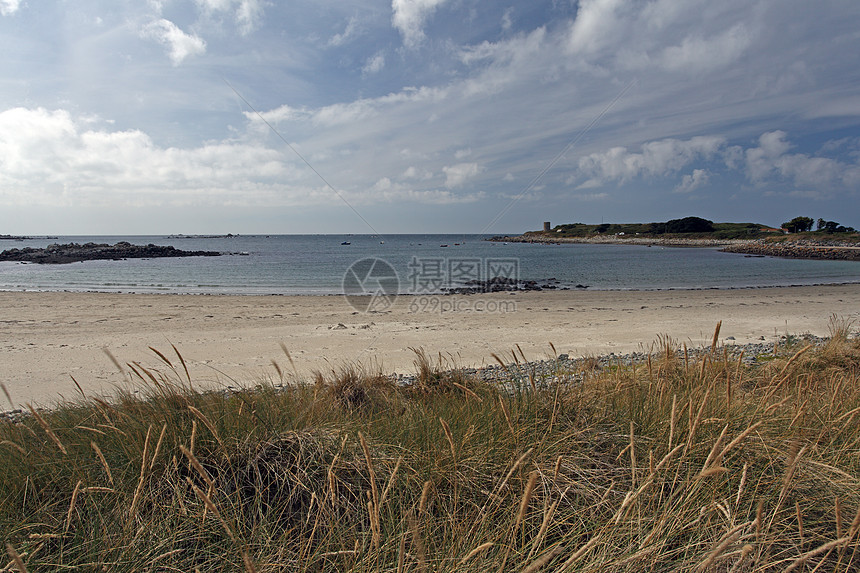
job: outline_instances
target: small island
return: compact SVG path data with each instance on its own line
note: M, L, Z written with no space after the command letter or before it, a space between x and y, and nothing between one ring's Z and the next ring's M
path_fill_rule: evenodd
M41 264L65 264L90 260L119 260L133 258L155 258L205 256L219 256L223 253L212 251L186 251L177 249L172 246L162 246L153 244L143 245L135 245L125 241L121 241L113 245L92 243L80 244L75 243L61 244L52 244L44 248L35 248L27 247L19 249L10 249L0 252L0 262L6 261L27 262Z
M814 231L815 221L808 217L797 217L783 224L779 229L756 223L717 223L698 217L686 217L657 223L602 223L598 225L578 223L564 224L553 227L547 221L542 231L529 231L519 236L497 236L488 240L496 242L518 242L551 244L572 243L605 244L630 244L650 246L693 247L721 247L722 251L745 254L749 256L860 261L860 235L854 228L842 226L835 222L819 219Z

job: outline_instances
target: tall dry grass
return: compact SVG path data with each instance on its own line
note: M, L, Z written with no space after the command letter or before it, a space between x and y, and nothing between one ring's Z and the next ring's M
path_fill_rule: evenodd
M559 366L550 385L522 359L508 384L486 384L416 350L416 384L400 388L382 375L354 366L316 375L314 381L225 393L197 392L178 352L156 354L156 365L121 365L141 393L127 393L110 402L93 398L31 415L20 423L0 422L0 526L8 553L4 570L193 571L699 571L703 572L856 571L860 564L860 345L849 337L850 325L833 319L831 339L822 347L788 345L750 365L715 344L694 353L663 336L645 364L600 366L595 362L574 376Z

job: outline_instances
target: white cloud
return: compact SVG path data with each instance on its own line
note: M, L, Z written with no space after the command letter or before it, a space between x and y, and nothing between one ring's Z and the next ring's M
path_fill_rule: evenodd
M589 54L598 51L610 42L619 40L618 31L622 24L622 20L619 13L626 8L624 0L582 0L579 4L577 15L571 26L567 49L573 54Z
M706 3L709 0L687 0L683 3L676 0L652 0L643 6L642 13L643 24L652 32L660 32L674 26L683 15L685 11L687 12L696 11L701 13L701 5Z
M453 205L474 203L485 198L485 194L481 192L464 194L443 190L436 189L426 190L417 190L398 186L386 192L369 198L373 202L377 202L381 200L388 202L398 202L405 201L433 205Z
M295 120L303 118L307 118L311 116L311 112L304 108L295 108L285 104L269 111L260 112L260 114L268 123L276 123ZM254 112L244 112L245 117L252 122L259 122L259 116Z
M467 65L488 60L497 65L514 65L519 66L527 63L534 64L533 58L540 55L547 55L547 51L552 51L553 47L552 42L547 42L548 38L546 28L540 27L527 34L521 34L509 39L494 43L485 41L475 46L467 46L462 48L459 53L460 61Z
M860 157L848 153L854 162L847 162L831 157L801 153L789 153L793 146L783 130L764 132L758 139L758 145L745 149L740 146L726 146L724 138L715 136L700 136L686 140L668 139L649 142L642 145L639 152L632 152L623 147L614 147L604 152L594 153L581 158L576 172L567 177L566 183L582 190L600 188L610 183L628 184L640 179L671 176L689 165L695 166L690 173L684 175L674 189L675 193L687 193L704 188L711 182L712 171L698 164L716 161L730 172L744 174L749 181L758 185L788 184L811 193L853 190L860 184ZM839 150L852 140L847 139L825 143L821 152Z
M685 37L680 45L665 48L659 60L660 65L666 69L672 71L687 70L699 72L708 71L712 69L726 66L737 60L751 44L751 37L743 24L737 24L730 29L714 37L707 39L694 35Z
M215 141L187 149L160 146L141 130L111 131L102 127L108 123L89 117L75 117L65 110L16 108L0 113L0 202L6 205L74 205L83 208L108 205L121 206L209 205L221 208L226 205L258 206L309 205L330 204L333 195L309 170L288 152L254 143ZM476 163L460 163L445 168L437 176L424 167L408 166L399 180L384 176L367 183L360 181L339 190L344 196L361 204L412 202L441 205L474 203L487 197L483 192L455 193L451 189L462 186L483 171ZM313 155L312 149L308 156L328 174L326 167L336 160L341 166L350 154ZM444 174L446 188L414 189L408 182L429 183Z
M367 75L377 73L383 69L385 65L385 57L383 52L378 52L368 59L362 69L362 72Z
M253 31L258 26L263 14L263 9L262 0L195 0L198 5L205 11L212 12L232 12L240 32L245 35Z
M846 163L832 158L799 153L795 154L786 153L793 147L787 140L787 134L782 130L764 133L759 139L759 146L746 151L746 166L748 178L755 183L764 183L770 180L787 181L800 188L824 189L833 188L854 188L860 181L860 163ZM833 147L825 143L824 149Z
M456 194L443 190L429 190L425 191L411 190L403 194L404 198L419 202L439 205L452 204L464 204L476 202L485 198L486 194L481 192L462 194Z
M347 23L345 29L342 33L336 34L329 40L328 45L333 46L341 46L354 36L358 28L358 19L352 16Z
M601 201L605 200L609 198L609 194L605 192L601 192L599 193L585 193L575 194L571 195L571 198L581 201Z
M486 197L483 192L463 193L455 193L449 190L435 189L415 189L411 185L393 181L387 177L383 177L368 189L357 191L344 192L345 197L353 204L366 205L385 203L409 202L438 205L463 204L473 203Z
M425 20L440 6L448 0L392 0L392 24L400 33L407 48L414 48L421 44L425 38L423 27Z
M509 39L494 43L486 41L478 45L465 47L460 50L459 57L463 64L471 66L477 64L484 66L478 74L463 81L464 95L469 96L479 96L496 94L508 89L516 90L526 86L533 89L536 82L541 82L547 79L540 76L549 67L555 66L557 40L549 34L545 27L540 27L526 34L519 34Z
M586 188L593 188L612 181L624 183L638 177L664 176L676 172L697 159L707 159L717 153L724 144L724 139L716 136L698 136L687 140L668 139L649 142L642 145L640 153L632 153L622 147L615 147L603 153L593 153L579 160L579 173L589 178L579 187Z
M142 36L154 39L167 47L169 56L174 66L179 66L188 56L204 54L206 50L206 42L196 35L190 35L185 33L172 22L165 19L161 19L148 24L141 32Z
M701 169L694 169L692 173L684 175L680 184L675 189L676 192L681 193L689 193L705 185L709 180L710 176L707 170Z
M378 101L370 100L357 100L353 102L344 104L333 104L316 110L313 114L313 122L328 126L332 126L350 124L364 120L374 116L379 113Z
M18 182L26 184L36 181L52 180L54 171L65 168L66 163L63 151L76 141L76 128L69 113L63 110L51 111L40 108L32 111L24 108L14 108L0 113L0 184L10 189Z
M462 163L451 166L446 166L441 169L446 175L445 187L450 188L461 187L470 179L476 177L481 171L479 164L474 163Z
M409 166L403 173L401 177L406 180L421 180L426 181L432 179L434 176L431 171L413 166Z
M759 139L759 147L747 149L745 153L746 159L746 165L748 178L754 182L760 182L767 178L775 169L775 163L777 159L792 147L785 139L787 135L784 131L778 130L762 134Z
M512 28L513 24L512 15L513 11L513 7L508 7L504 12L502 17L501 26L504 31L508 31Z
M761 182L768 178L776 169L776 163L780 156L790 149L791 145L785 140L786 132L777 130L764 133L759 137L759 146L751 148L746 150L746 159L747 177L754 182Z
M631 71L657 70L697 74L726 67L735 62L750 49L756 38L757 13L742 19L724 15L737 10L728 3L709 4L703 0L654 0L647 2L637 2L629 0L582 0L575 17L568 29L564 50L583 69L602 74L611 69Z
M242 0L236 11L236 15L240 30L243 34L247 34L254 30L258 24L263 12L262 5L259 0Z
M384 191L388 190L392 188L392 184L391 180L387 177L383 177L374 184L374 189L378 191Z
M142 201L151 204L185 203L193 201L217 204L227 200L237 203L255 204L265 200L283 202L291 197L289 182L296 180L296 172L280 152L255 145L213 142L191 149L164 148L156 145L148 135L139 130L109 131L91 129L91 122L74 118L66 110L56 110L16 108L0 113L0 196L7 202L35 205L72 204L81 206Z
M0 0L0 14L5 15L3 16L14 14L19 8L20 4L20 0Z
M813 157L803 154L794 154L781 157L776 163L780 175L791 179L797 186L813 186L819 188L836 184L845 184L845 177L850 177L852 172L857 173L857 166L850 167L831 158L819 157Z
M280 121L309 120L314 124L329 127L351 124L377 117L383 113L391 114L406 106L429 104L445 100L450 92L445 88L406 88L402 91L375 98L365 98L346 103L338 103L314 109L290 107L286 104L271 111L260 112L267 121L275 123ZM245 116L253 122L260 122L257 113L245 112Z
M225 11L230 9L234 1L235 0L196 0L197 4L206 9L212 11Z

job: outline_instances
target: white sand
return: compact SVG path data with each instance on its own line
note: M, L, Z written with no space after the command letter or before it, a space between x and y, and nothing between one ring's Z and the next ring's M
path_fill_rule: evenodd
M71 376L89 393L108 393L129 379L110 362L106 348L123 364L134 361L166 372L167 368L148 347L152 346L173 360L172 342L188 363L194 384L201 386L253 385L267 377L277 380L273 359L286 374L294 372L280 346L282 342L290 352L300 376L354 362L379 365L385 373L413 371L411 346L451 355L461 367L494 363L490 353L506 354L518 343L529 359L541 359L552 355L549 344L572 356L629 352L648 347L661 333L692 346L709 344L717 321L722 320L721 339L738 344L772 339L784 333L826 335L831 314L850 320L860 318L860 285L760 289L639 292L572 291L439 297L437 301L460 310L444 312L413 308L420 299L402 296L389 311L368 314L356 312L343 297L134 295L130 294L0 292L0 381L6 385L16 406L27 402L49 406L62 398L78 398ZM0 410L10 408L1 395ZM491 312L501 304L507 312Z

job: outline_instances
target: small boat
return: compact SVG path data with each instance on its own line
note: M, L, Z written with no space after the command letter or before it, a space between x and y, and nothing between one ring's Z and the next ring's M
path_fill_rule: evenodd
M344 241L340 244L343 245L351 245L351 242L347 241Z
M447 247L450 245L446 244L441 244L440 247Z

